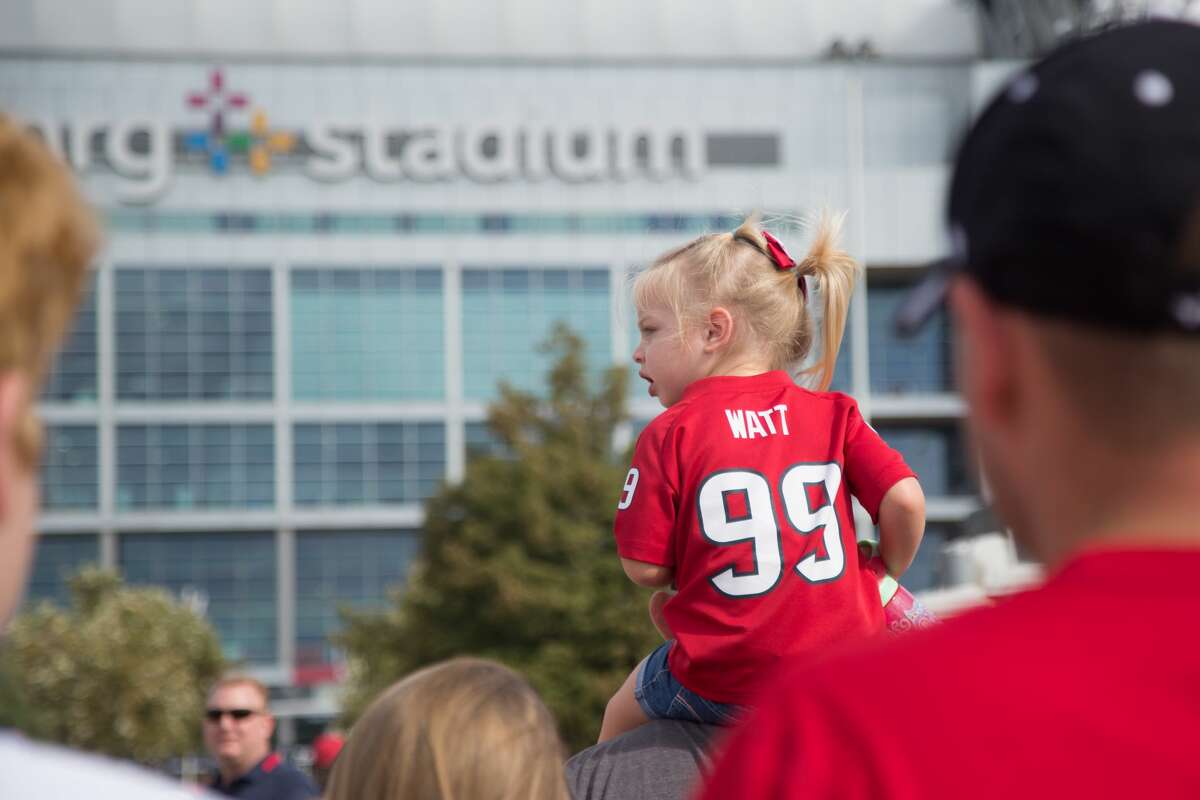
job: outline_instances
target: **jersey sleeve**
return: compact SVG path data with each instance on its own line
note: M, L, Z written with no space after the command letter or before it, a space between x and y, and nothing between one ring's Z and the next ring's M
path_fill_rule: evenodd
M659 418L644 430L637 441L630 469L627 474L618 505L614 528L619 556L624 558L669 567L675 567L673 533L679 500L678 481L674 461L667 446L670 430Z
M916 477L899 452L890 447L862 417L856 404L852 402L849 408L845 445L845 474L851 494L856 497L871 516L872 521L878 522L879 507L884 496L891 487L904 478Z

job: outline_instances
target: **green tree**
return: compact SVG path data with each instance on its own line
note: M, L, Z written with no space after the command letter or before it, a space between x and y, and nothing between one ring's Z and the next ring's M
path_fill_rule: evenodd
M72 604L66 609L44 602L18 616L10 626L0 660L0 675L5 675L5 691L18 711L15 719L0 707L0 724L18 725L33 737L149 764L198 750L206 690L225 667L218 639L209 623L159 589L124 587L115 573L89 567L71 580Z
M457 655L470 654L494 658L525 674L557 716L564 739L575 749L594 742L607 700L641 658L659 641L646 612L647 593L629 582L620 566L611 530L628 460L613 454L613 429L625 416L625 369L606 371L597 390L589 386L581 339L560 325L545 348L558 356L549 374L545 400L502 384L499 399L489 410L489 426L509 457L480 457L469 462L462 483L446 486L427 503L423 550L393 608L380 612L346 612L346 626L339 640L350 660L346 710L352 720L381 689L418 667Z

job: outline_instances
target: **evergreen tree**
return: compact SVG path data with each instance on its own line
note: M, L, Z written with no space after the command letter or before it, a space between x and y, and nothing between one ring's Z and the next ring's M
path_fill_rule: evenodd
M557 716L567 746L577 749L594 742L607 700L658 640L646 611L648 594L629 582L620 566L611 530L628 460L613 453L614 429L625 416L626 370L615 367L605 373L597 389L590 388L580 339L560 325L546 348L558 356L549 374L545 400L502 385L499 399L489 410L489 427L505 452L504 457L480 457L469 462L463 483L446 486L427 503L423 550L393 608L379 613L346 613L347 624L340 640L350 659L347 711L352 719L380 690L419 666L466 653L494 658L525 674Z

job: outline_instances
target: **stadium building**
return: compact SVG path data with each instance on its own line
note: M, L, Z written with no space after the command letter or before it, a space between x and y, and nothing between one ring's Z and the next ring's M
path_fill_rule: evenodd
M218 629L228 656L243 660L280 691L284 742L298 735L296 722L333 714L337 654L329 643L339 604L379 607L418 549L423 500L443 481L460 479L471 453L492 447L483 419L500 378L536 391L548 361L535 347L560 318L583 334L594 369L629 361L636 334L623 297L627 275L664 250L706 231L730 229L752 208L805 216L825 208L848 211L844 243L868 268L856 297L834 387L853 393L878 431L915 466L930 501L927 545L907 581L917 589L937 583L939 548L979 506L960 449L961 402L953 392L946 319L909 341L895 338L889 318L920 264L943 253L942 196L955 139L972 111L1012 66L980 60L978 23L969 7L946 0L879 12L867 1L824 10L771 0L726 20L675 0L578 3L568 20L555 2L443 3L401 12L388 3L30 2L0 9L0 110L23 118L69 161L107 221L107 241L78 320L42 403L49 434L40 543L31 597L64 598L64 577L89 561L115 567L132 583L161 585L196 602ZM659 409L633 377L631 434ZM804 249L804 235L784 229L792 252Z

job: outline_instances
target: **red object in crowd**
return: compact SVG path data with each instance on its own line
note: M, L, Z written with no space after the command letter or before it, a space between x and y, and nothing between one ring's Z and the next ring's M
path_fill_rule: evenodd
M344 744L344 739L341 735L334 733L321 733L314 741L312 745L313 757L313 765L318 768L325 769L331 768Z
M930 627L938 622L937 617L925 608L923 604L888 573L875 542L864 540L859 542L859 554L865 569L871 573L879 583L881 601L884 610L886 629L893 634L903 633L911 630Z

